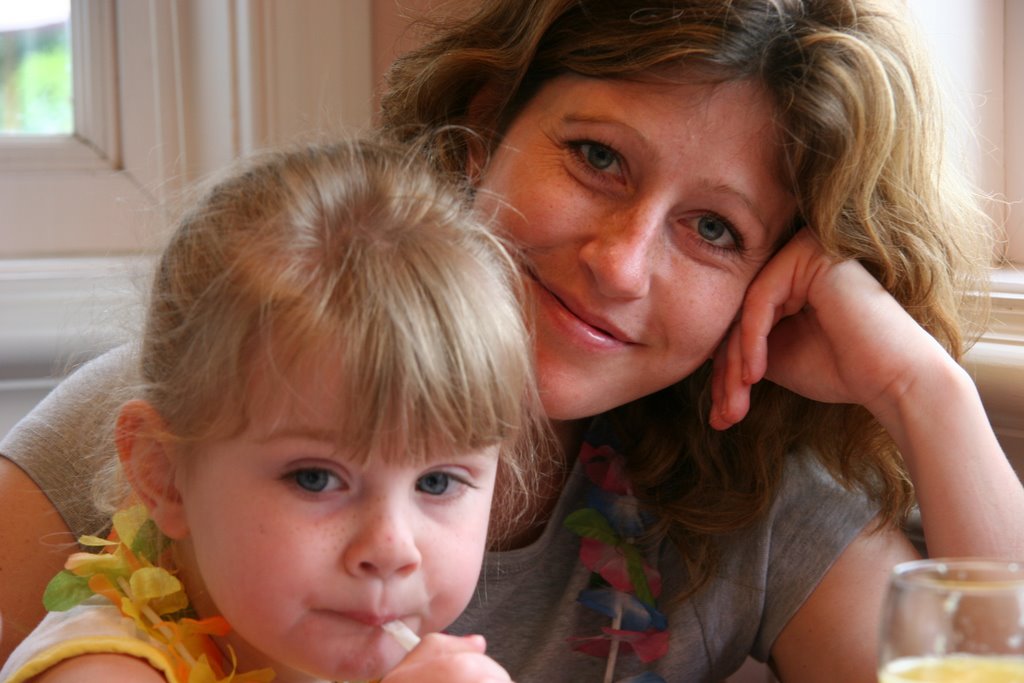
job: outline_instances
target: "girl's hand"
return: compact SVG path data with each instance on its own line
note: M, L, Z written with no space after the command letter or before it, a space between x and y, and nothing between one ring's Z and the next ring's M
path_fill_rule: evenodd
M386 676L382 679L382 683L512 683L508 673L496 662L485 654L486 644L484 638L478 635L462 637L433 633L424 636L421 642Z
M865 406L883 423L896 418L898 400L916 379L937 363L954 364L946 352L857 261L835 262L825 254L812 234L803 229L769 261L748 288L739 318L714 356L711 426L724 430L741 420L749 410L750 386L764 377L812 400L834 403L853 403Z

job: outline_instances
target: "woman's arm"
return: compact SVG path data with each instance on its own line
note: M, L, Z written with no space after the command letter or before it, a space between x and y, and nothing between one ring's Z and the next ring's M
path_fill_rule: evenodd
M916 552L904 536L895 530L874 531L875 525L869 525L842 553L813 592L779 634L771 650L771 664L779 679L787 683L877 683L877 632L891 567L900 562L917 558Z
M0 457L0 618L0 663L4 662L14 648L37 624L45 614L42 602L43 591L49 580L61 570L67 556L77 548L74 538L50 501L29 477L10 460Z
M854 261L834 262L824 254L810 232L800 232L765 267L749 288L740 321L715 358L713 427L726 428L747 414L750 385L764 377L816 401L863 405L887 429L903 456L916 489L929 555L1024 558L1024 489L998 444L971 378L863 267ZM876 679L876 640L882 605L892 566L917 554L898 530L873 531L870 525L840 556L777 638L772 650L773 665L784 683L873 683Z
M1024 488L998 444L971 378L863 267L855 261L834 262L824 254L811 234L802 230L768 263L748 290L740 322L716 357L713 425L722 429L740 420L748 409L750 385L764 377L818 402L862 404L886 428L903 455L917 493L928 552L933 556L987 556L1017 559L1024 557Z
M99 533L107 517L93 506L91 484L99 468L117 457L109 429L123 399L123 388L132 386L135 366L129 346L123 346L92 360L67 377L0 441L0 459L0 616L3 622L0 637L0 657L5 661L9 653L43 616L41 597L46 584L62 567L66 556L77 549L76 536L86 533ZM42 482L43 490L34 481Z

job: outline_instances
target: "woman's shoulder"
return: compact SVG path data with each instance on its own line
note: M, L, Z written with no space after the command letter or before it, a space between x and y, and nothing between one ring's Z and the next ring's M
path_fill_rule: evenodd
M835 557L878 514L878 507L865 492L855 488L847 488L836 479L812 452L805 450L794 450L787 455L781 484L766 513L751 525L721 538L722 563L750 566L751 553L762 555L765 572L793 566L794 572L804 568L813 573L816 569L804 560L820 557L824 563Z
M20 464L46 452L40 445L58 437L58 433L65 432L64 441L70 441L74 432L93 426L110 418L111 404L122 399L120 389L130 385L135 375L134 350L128 344L110 350L79 367L60 383L0 441L0 453Z
M136 369L133 348L122 345L85 364L64 380L9 432L0 443L0 455L18 465L48 497L76 536L94 532L105 522L105 515L98 512L82 492L103 464L114 456L112 429L117 409L135 382Z
M731 605L731 609L754 610L758 620L750 653L766 659L777 635L812 592L842 553L877 516L878 507L864 492L842 486L812 452L799 450L788 453L781 486L767 513L753 525L721 538L718 579L711 583L705 595L696 598L700 611L713 620L725 602L743 603Z

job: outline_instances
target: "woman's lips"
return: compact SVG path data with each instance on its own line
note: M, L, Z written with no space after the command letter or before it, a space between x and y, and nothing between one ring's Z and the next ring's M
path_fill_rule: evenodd
M529 273L532 282L538 293L538 304L559 327L563 333L591 345L596 345L602 348L619 348L637 343L627 334L610 323L574 304L545 286L533 272Z

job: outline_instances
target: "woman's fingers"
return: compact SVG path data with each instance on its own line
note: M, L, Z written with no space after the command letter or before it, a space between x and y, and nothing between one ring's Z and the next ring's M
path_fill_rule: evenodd
M713 373L711 426L717 429L728 428L743 418L749 410L750 387L765 378L769 367L769 338L782 318L799 313L807 303L808 275L813 273L813 260L821 252L811 235L802 230L767 263L748 288L738 317L715 355Z
M710 417L710 425L716 429L727 429L744 418L749 409L750 384L745 378L743 355L738 325L734 324L717 351L713 361L712 384L712 413Z
M749 410L750 386L765 378L810 399L823 402L860 404L877 415L889 412L901 389L937 363L948 362L945 352L861 264L854 260L837 261L826 255L812 234L802 230L766 264L747 290L740 314L715 356L712 390L713 407L710 422L714 428L725 429L743 418Z

